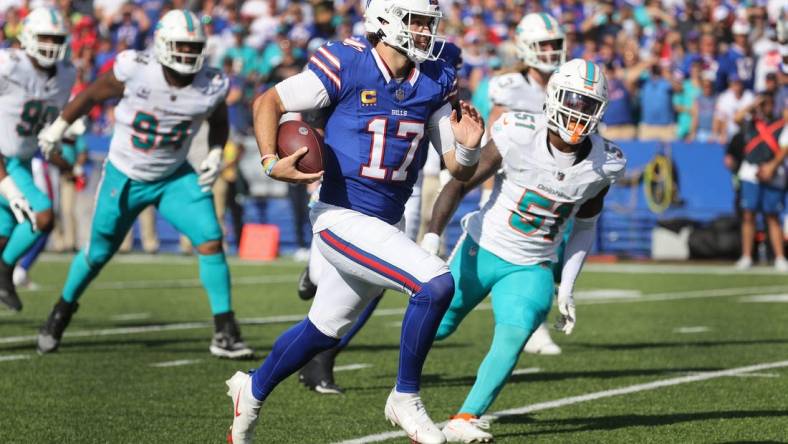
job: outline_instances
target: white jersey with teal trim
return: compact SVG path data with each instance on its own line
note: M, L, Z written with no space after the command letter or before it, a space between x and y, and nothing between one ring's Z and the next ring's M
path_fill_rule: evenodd
M196 74L191 84L181 88L170 85L165 78L162 66L151 53L126 50L118 55L113 68L115 77L125 85L123 97L115 109L115 124L108 157L112 164L131 179L141 181L154 181L168 177L180 167L186 159L193 138L202 123L226 97L229 85L227 77L215 68L204 68Z
M567 168L559 168L548 146L547 120L544 116L525 113L505 113L492 125L492 138L503 159L501 169L497 174L491 198L481 210L471 215L465 222L467 232L480 246L509 262L520 265L527 265L556 260L556 250L561 241L567 220L575 215L581 206L623 175L626 163L623 153L616 145L596 134L589 136L590 149L585 141L580 149L589 152L582 160Z
M50 77L43 71L36 68L23 50L15 49L0 49L0 135L0 151L3 156L31 159L38 149L37 136L41 129L56 119L68 100L76 77L76 70L70 62L60 61L55 66L55 75Z
M518 72L499 75L494 77L490 80L489 93L489 97L493 104L506 108L511 111L519 111L537 114L543 113L543 106L546 96L545 89L538 84L526 74Z

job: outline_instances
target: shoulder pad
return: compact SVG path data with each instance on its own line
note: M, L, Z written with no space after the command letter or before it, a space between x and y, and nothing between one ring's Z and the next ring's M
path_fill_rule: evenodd
M522 112L505 112L493 123L491 131L491 136L503 157L510 148L522 145L530 142L533 138L534 133L544 126L544 118L540 115Z
M489 97L494 104L502 105L506 106L513 99L511 91L516 89L527 82L519 71L518 73L509 73L496 76L490 80L489 91Z

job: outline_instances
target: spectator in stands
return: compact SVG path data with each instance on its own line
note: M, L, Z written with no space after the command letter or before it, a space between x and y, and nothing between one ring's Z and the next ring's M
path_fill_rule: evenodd
M718 98L715 111L715 124L719 129L718 138L717 142L726 145L730 140L739 130L739 126L733 117L740 111L752 105L755 97L751 91L745 90L743 82L735 72L728 77L730 85Z
M650 76L642 86L640 95L641 109L641 118L638 130L638 139L643 140L655 140L667 142L675 140L675 116L672 99L673 93L673 87L670 81L670 67L664 64L654 63L651 68Z
M701 80L701 92L693 104L691 114L692 122L688 140L702 142L715 142L720 140L724 129L720 121L715 121L714 115L717 99L714 88L715 76L711 73L703 73ZM715 128L715 122L719 122L716 129Z
M742 235L742 256L736 263L737 269L746 269L752 266L752 257L756 225L756 213L763 213L775 258L774 266L779 271L788 273L788 262L785 258L783 236L779 218L784 210L786 179L786 172L780 147L778 143L784 124L783 118L774 118L774 95L762 92L751 105L737 113L737 119L741 122L744 145L743 160L738 171L738 177L741 183Z
M692 131L692 125L693 121L692 112L693 107L701 93L701 66L699 62L691 64L689 78L684 79L682 71L678 70L674 71L674 90L681 91L673 96L674 107L678 115L677 120L677 131L676 136L678 140L688 140Z
M635 139L636 135L635 116L630 93L624 82L617 76L612 64L605 64L605 74L608 84L608 106L602 120L603 124L600 128L600 132L603 137L613 140L630 140Z
M729 82L730 77L737 76L743 84L744 88L751 91L754 89L755 73L755 63L752 54L752 48L748 40L751 29L750 25L746 20L736 20L732 27L733 36L734 40L728 51L719 58L719 67L717 79L718 83L718 90L722 90Z

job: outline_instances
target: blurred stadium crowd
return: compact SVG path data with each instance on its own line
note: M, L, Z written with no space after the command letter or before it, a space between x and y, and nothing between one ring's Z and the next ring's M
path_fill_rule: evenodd
M603 136L616 140L696 141L728 144L739 131L740 114L751 111L759 94L766 93L774 98L774 119L782 118L788 96L788 33L785 28L788 6L784 0L440 0L443 15L439 33L462 48L460 98L469 99L486 116L492 107L487 95L490 77L517 64L517 54L512 38L519 20L527 13L545 11L557 18L567 34L567 59L579 57L604 65L609 85L609 104L600 129ZM70 57L80 73L73 92L77 94L100 75L111 69L116 55L125 49L149 48L158 19L174 7L194 10L206 26L208 63L224 70L232 80L227 100L234 141L252 135L251 104L255 97L276 83L302 70L310 54L326 41L363 35L363 1L345 0L248 0L181 1L145 0L48 1L0 0L0 47L16 46L24 14L39 5L58 7L71 20ZM96 106L90 113L89 133L103 135L112 133L114 101ZM306 192L298 191L298 200L306 199Z
M615 139L689 140L727 142L738 130L733 118L737 110L747 106L757 92L770 91L777 97L775 113L782 113L788 93L788 65L783 63L788 47L781 47L779 36L785 33L780 24L787 7L782 0L590 0L480 0L460 1L442 0L442 34L463 49L462 92L482 110L488 111L487 81L497 70L509 68L516 63L516 53L511 38L520 19L529 12L546 11L560 20L567 34L568 58L581 57L606 66L610 88L610 104L604 119L606 132ZM249 105L255 96L277 82L301 70L311 52L327 40L363 34L361 1L303 1L265 0L171 1L152 0L42 1L0 0L0 46L16 46L22 19L31 7L53 3L71 19L71 58L81 73L74 92L78 92L102 73L111 68L115 55L126 48L145 49L150 43L158 18L172 8L190 8L203 18L209 37L207 45L210 64L222 68L232 76L231 123L235 132L248 133L251 126ZM111 131L113 102L93 109L91 131L102 134Z

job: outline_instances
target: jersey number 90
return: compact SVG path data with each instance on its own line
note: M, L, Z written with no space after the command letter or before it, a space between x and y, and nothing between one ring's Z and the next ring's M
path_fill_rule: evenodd
M133 147L145 151L159 147L172 147L176 149L180 147L190 132L191 121L183 121L174 126L169 133L163 134L158 133L158 121L155 116L141 111L138 111L135 115L132 125L135 133L131 137Z
M27 137L36 135L42 128L46 124L54 120L58 114L58 109L53 106L44 106L44 102L37 100L30 100L25 103L20 118L20 122L16 127L16 131L19 136Z

